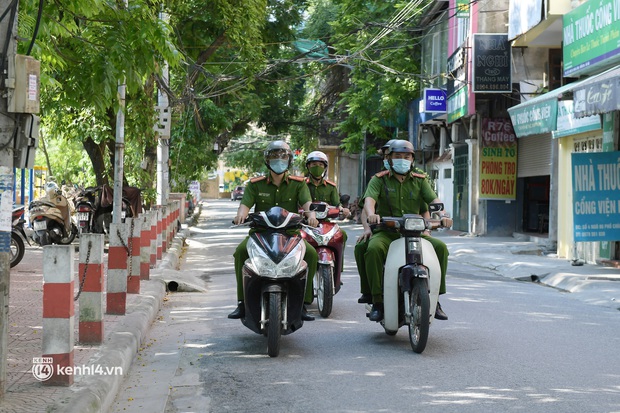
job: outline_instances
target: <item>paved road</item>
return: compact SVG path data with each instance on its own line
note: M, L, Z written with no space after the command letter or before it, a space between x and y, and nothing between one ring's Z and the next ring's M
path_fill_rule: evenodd
M332 317L305 323L301 330L283 338L279 358L268 358L265 339L247 329L238 321L225 318L236 305L231 252L245 234L245 230L228 228L238 203L218 201L208 203L197 227L193 228L183 266L183 275L207 287L207 293L184 292L169 294L158 319L144 342L112 408L113 412L141 411L260 412L406 412L414 410L468 412L526 411L531 412L607 412L620 410L620 359L617 354L620 319L616 310L579 301L557 290L532 283L523 283L465 263L451 263L448 280L449 293L441 299L450 321L433 323L427 348L421 356L411 352L406 329L391 338L377 324L368 321L362 306L356 303L359 293L351 246L347 248L343 290L336 296ZM355 239L360 227L345 223L351 241Z

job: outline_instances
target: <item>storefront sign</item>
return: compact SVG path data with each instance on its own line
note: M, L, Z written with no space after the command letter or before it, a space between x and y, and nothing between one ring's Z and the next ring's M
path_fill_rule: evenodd
M473 34L473 57L472 61L473 71L473 93L512 93L511 70L511 47L506 34Z
M590 241L611 241L620 239L620 152L585 153L573 153L571 162L573 191L573 208L574 238L575 242Z
M522 34L527 32L541 22L542 16L543 0L509 0L509 11L508 16L509 20L508 29L508 39L512 40Z
M573 100L567 100L558 102L557 119L557 125L556 130L552 132L552 137L557 138L591 131L601 129L601 121L599 115L590 116L579 118L575 118L573 110Z
M517 137L520 137L537 134L550 133L556 129L558 104L556 95L549 99L530 104L522 104L522 107L510 108L508 111Z
M481 147L480 160L480 199L511 200L516 199L517 157L517 139L510 120L506 118L498 118L492 119L484 118L482 122L480 143Z
M563 47L564 77L576 77L580 75L594 73L601 66L606 66L620 61L620 49L618 45L620 38L620 4L614 0L589 0L563 16Z
M423 102L424 106L423 108L423 112L446 113L447 109L447 101L446 94L445 90L441 89L437 89L426 88L424 91Z
M579 117L609 112L620 109L620 76L616 76L599 81L586 81L583 86L574 88L574 108L575 116Z
M447 118L448 123L451 123L466 115L468 110L467 87L468 86L464 86L456 91L455 93L448 97L447 109L448 113Z
M468 0L456 0L457 8L456 18L469 18L470 14L470 1Z

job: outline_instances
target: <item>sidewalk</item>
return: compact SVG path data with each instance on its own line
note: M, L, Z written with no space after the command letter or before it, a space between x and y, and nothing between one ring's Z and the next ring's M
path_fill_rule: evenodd
M157 268L151 270L151 280L141 282L141 295L128 295L127 314L123 316L105 315L105 344L101 346L75 346L75 366L98 365L105 367L122 367L123 375L99 375L77 376L72 387L45 387L31 375L32 357L41 357L42 275L36 272L32 263L40 260L41 249L29 249L23 262L11 271L11 295L9 319L9 335L8 386L4 401L0 401L0 413L17 412L107 412L139 349L165 298L165 277L173 273L176 280L191 284L192 280L183 278L183 272L177 270L180 261L191 261L194 253L183 248L185 238L190 236L189 230L182 230ZM569 260L546 255L539 244L510 237L474 237L455 231L446 230L435 234L447 243L450 254L449 278L451 268L463 272L478 268L492 271L498 275L528 282L537 282L570 293L572 297L596 305L620 309L620 270L596 265L572 266ZM361 225L349 223L344 225L351 241L361 229ZM204 201L200 218L199 227L206 225L209 204ZM78 324L76 315L76 338Z
M91 369L91 374L74 375L74 383L71 387L45 386L32 375L33 357L42 357L42 291L43 277L41 269L42 247L27 247L24 260L11 270L9 310L7 376L5 397L0 400L0 413L89 412L106 411L115 398L118 388L129 368L164 299L166 287L161 275L178 264L184 240L188 235L188 230L182 230L177 235L168 250L150 273L150 280L141 281L141 294L127 294L126 314L123 316L104 314L104 345L81 345L77 342L74 347L74 366L78 368ZM75 301L75 337L78 338L79 304ZM109 375L102 374L98 368L110 367ZM77 274L79 255L76 251L75 260L75 274ZM104 259L107 274L107 253ZM79 287L76 281L75 294Z
M450 253L448 275L455 264L464 264L474 267L493 271L499 275L527 282L536 282L570 294L575 298L591 304L599 305L620 310L620 269L598 265L584 264L580 266L573 266L570 260L547 253L542 245L533 242L512 237L497 237L473 236L448 230L436 233L447 244Z

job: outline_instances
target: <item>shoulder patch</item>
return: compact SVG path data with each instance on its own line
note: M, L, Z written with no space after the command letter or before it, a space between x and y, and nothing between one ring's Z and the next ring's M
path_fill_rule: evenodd
M382 177L388 175L389 175L389 171L388 170L384 170L384 171L379 172L374 175L376 177Z
M412 172L420 174L427 176L427 174L422 170L418 168L414 168Z
M295 181L301 182L305 182L306 177L289 175L288 178Z
M265 176L259 176L261 177L257 177L250 179L250 182L253 183L260 182L258 181L264 180L268 177Z
M336 183L329 180L325 180L325 182L329 185L336 187L337 186Z
M414 177L423 178L427 178L426 174L416 173L417 172L413 172L410 174Z

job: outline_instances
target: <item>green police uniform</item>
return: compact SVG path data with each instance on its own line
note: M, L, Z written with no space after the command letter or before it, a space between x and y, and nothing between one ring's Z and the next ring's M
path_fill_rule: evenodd
M360 279L360 291L362 295L370 295L371 293L370 287L366 273L364 257L368 247L369 239L365 239L365 240L356 244L354 248L354 254L357 268ZM419 215L422 215L429 210L426 203L421 204ZM359 208L363 208L363 203L360 203Z
M305 178L313 201L324 202L333 206L341 206L340 199L336 184L331 181L323 179L317 184L309 178ZM341 227L340 230L343 235L343 241L345 245L348 238L347 234Z
M401 216L408 213L419 214L423 204L428 204L437 198L425 175L414 172L410 172L402 183L390 172L384 171L374 176L371 180L361 202L366 198L370 197L376 201L375 213L381 216ZM378 230L370 238L366 252L363 257L365 272L371 291L374 303L379 303L383 301L383 268L390 243L399 237L399 233L393 233L388 231ZM447 268L448 254L447 246L440 239L424 236L433 246L437 254L441 268L441 277L440 294L445 293L445 276Z
M274 206L280 206L288 211L296 213L301 205L311 201L310 193L303 177L290 176L287 171L279 187L271 181L271 176L254 178L247 184L241 203L249 208L254 207L254 212L262 212ZM235 273L237 282L237 296L239 301L243 301L244 297L242 278L242 271L244 263L249 257L247 250L247 242L250 237L246 237L238 246L234 254ZM305 240L306 252L304 258L308 266L308 274L304 301L310 304L313 300L313 278L317 268L318 256L315 249Z

